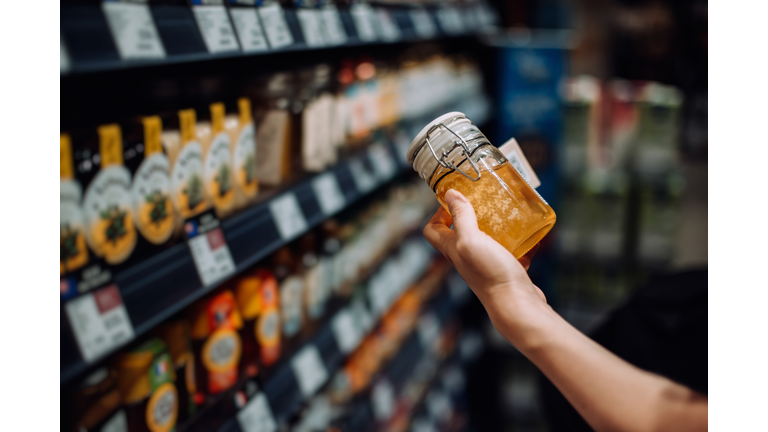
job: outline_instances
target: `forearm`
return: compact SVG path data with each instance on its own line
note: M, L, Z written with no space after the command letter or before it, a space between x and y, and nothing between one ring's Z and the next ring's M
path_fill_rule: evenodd
M706 430L707 398L696 394L688 389L659 376L640 370L614 355L573 327L543 302L532 302L528 304L515 304L515 299L497 295L492 298L481 298L492 321L498 330L545 374L593 428L601 431Z

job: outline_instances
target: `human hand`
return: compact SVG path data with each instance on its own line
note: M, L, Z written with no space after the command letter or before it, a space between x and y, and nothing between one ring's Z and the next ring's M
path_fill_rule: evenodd
M441 206L424 228L423 233L428 242L445 256L452 264L485 306L493 321L495 309L502 308L499 312L507 318L524 319L525 315L538 308L530 307L546 305L546 298L541 290L533 284L526 272L537 246L518 261L507 249L479 229L474 209L467 199L456 190L449 190L444 197L450 213Z

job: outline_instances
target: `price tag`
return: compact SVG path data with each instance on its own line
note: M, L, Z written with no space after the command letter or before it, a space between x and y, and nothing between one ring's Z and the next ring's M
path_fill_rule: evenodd
M305 232L308 228L306 220L295 196L292 192L288 192L270 202L269 208L282 239L287 241L292 239Z
M368 156L379 180L382 182L386 181L394 177L397 172L397 165L390 151L384 145L378 144L374 144L369 148Z
M440 326L438 320L433 312L427 312L421 316L418 322L418 333L423 347L428 350L431 350L439 336L440 330Z
M410 17L416 33L420 38L427 39L434 37L437 33L437 29L428 11L422 8L419 8L410 10Z
M333 214L345 206L345 199L340 189L335 175L331 172L322 174L314 179L312 183L312 187L314 191L324 215L329 216Z
M246 404L237 414L237 418L240 428L244 432L273 432L277 431L277 426L270 408L266 397L263 393L259 393Z
M362 298L359 297L357 300L353 301L351 308L351 312L353 316L354 322L357 328L361 329L360 334L361 337L371 329L375 323L373 318L366 307Z
M310 344L305 347L294 356L291 361L291 366L297 380L302 393L305 397L310 397L328 380L328 373L322 361L322 359L316 347Z
M375 21L376 18L374 10L367 4L358 3L351 6L350 10L357 32L358 38L364 42L369 42L376 41L378 37L377 35Z
M319 11L319 15L322 26L321 26L325 43L330 46L344 45L347 41L347 35L343 27L337 8L334 6L327 6Z
M384 421L389 419L394 414L395 408L395 392L391 383L385 379L381 379L375 383L371 391L371 400L375 419L378 421Z
M355 325L354 319L352 314L353 313L346 309L342 309L331 321L331 327L340 350L344 354L348 354L356 349L363 335Z
M278 49L293 44L293 36L285 20L284 13L279 3L275 3L262 7L258 8L258 12L270 45L272 49Z
M196 267L202 282L207 286L234 273L236 268L218 219L211 210L200 215L188 219L183 226Z
M523 153L521 148L514 138L511 138L500 147L499 149L528 184L534 189L540 186L541 183L527 159Z
M85 361L89 363L97 359L114 348L132 339L134 334L132 325L122 300L119 290L114 283L106 287L79 297L66 303L65 308L82 355Z
M197 22L209 53L215 53L235 51L239 51L239 46L225 7L222 5L201 5L192 7Z
M305 42L310 47L320 47L325 46L325 42L322 31L322 25L320 19L320 13L318 10L310 9L298 9L296 13L301 27Z
M355 159L350 162L349 166L354 181L359 192L366 193L372 190L377 184L376 178L367 170L359 159Z
M443 391L431 391L427 397L426 404L431 417L439 423L443 423L449 420L452 412L452 405L450 400Z
M148 4L118 1L104 1L101 6L122 59L165 58L165 52L157 31Z
M437 12L437 17L443 30L450 35L457 35L463 33L464 30L461 16L456 9L448 7L442 7Z
M243 51L246 52L254 52L267 51L269 47L265 37L255 8L249 8L230 8L229 11Z
M60 35L60 72L65 73L69 71L70 67L70 60L65 46L63 40Z
M376 14L378 18L380 34L383 40L390 42L398 40L401 37L400 30L396 23L387 10L382 8L376 8Z

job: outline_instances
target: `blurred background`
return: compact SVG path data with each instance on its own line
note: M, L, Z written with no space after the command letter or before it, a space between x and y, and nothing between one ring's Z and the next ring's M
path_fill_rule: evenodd
M61 382L61 429L72 431L536 431L589 430L530 362L496 332L479 302L449 264L421 238L421 229L438 205L433 193L405 161L406 149L421 127L450 110L464 112L497 147L514 136L542 183L537 189L557 213L557 224L542 242L528 274L557 311L583 332L604 335L614 330L611 312L627 304L637 290L663 278L707 269L707 2L694 0L336 1L161 0L137 1L61 0ZM646 344L627 340L623 349L642 351Z

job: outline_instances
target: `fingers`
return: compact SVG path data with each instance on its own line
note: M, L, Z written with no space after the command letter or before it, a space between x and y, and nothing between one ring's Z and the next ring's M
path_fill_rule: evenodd
M454 229L459 240L463 237L467 238L476 235L479 230L475 213L473 208L469 201L461 194L455 190L451 189L446 192L444 199L449 209L453 221Z
M453 252L455 239L455 233L449 228L452 222L450 214L442 207L440 207L423 229L423 234L426 240L436 249L443 253L450 260L450 256Z

